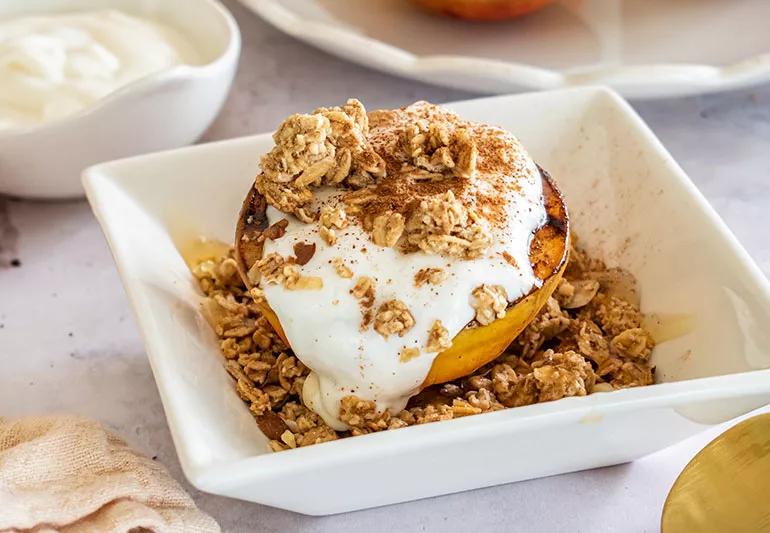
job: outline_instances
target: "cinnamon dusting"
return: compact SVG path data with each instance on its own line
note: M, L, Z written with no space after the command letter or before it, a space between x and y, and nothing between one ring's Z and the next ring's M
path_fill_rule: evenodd
M356 190L343 193L338 206L322 206L319 233L330 246L336 243L336 230L357 222L378 246L395 247L405 254L416 250L467 259L480 257L491 243L490 231L506 224L508 196L519 187L515 179L530 170L527 156L516 140L501 129L464 120L448 110L426 102L419 102L400 109L366 112L360 102L353 100L341 108L321 108L312 115L297 115L283 125L275 137L280 146L263 163L263 171L257 185L270 204L311 224L319 215L309 211L312 197L308 187L323 185ZM438 224L424 212L438 201L453 203L441 209L452 211L452 224ZM277 163L288 166L296 176L291 187L285 181L285 174L275 170ZM317 126L320 130L311 147L303 137L298 140L293 135L306 135ZM342 154L349 141L355 148L353 165ZM365 179L349 179L357 169L363 169ZM299 152L307 162L292 166Z

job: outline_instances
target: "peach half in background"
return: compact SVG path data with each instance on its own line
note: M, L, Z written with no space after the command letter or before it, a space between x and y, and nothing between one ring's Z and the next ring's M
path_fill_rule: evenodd
M553 2L555 0L416 0L417 3L430 10L469 20L498 20L523 16L538 10Z

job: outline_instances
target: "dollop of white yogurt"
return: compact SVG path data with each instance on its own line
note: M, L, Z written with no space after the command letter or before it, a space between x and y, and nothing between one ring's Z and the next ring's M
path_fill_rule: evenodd
M197 64L200 56L187 38L174 28L153 20L133 16L117 10L96 10L59 14L21 16L0 20L0 129L35 126L74 114L88 107L101 98L136 80L180 64Z
M338 241L331 247L319 237L316 224L304 224L272 207L267 212L270 224L285 218L290 220L285 235L275 241L265 241L265 254L276 252L285 257L294 256L293 247L297 242L315 243L316 251L308 263L301 267L301 275L322 277L324 287L319 290L288 290L281 285L262 284L266 299L277 315L294 352L312 371L304 383L303 402L335 430L349 429L339 418L340 400L347 394L375 401L379 410L387 409L393 414L404 408L409 398L418 392L437 354L425 351L429 328L439 319L453 339L475 316L470 297L473 289L483 284L504 286L510 302L520 298L543 283L535 275L529 261L530 242L534 232L547 221L539 169L519 144L506 133L522 164L513 175L503 177L511 183L506 198L506 223L493 229L493 243L482 257L470 261L419 252L405 254L396 249L376 246L358 224L338 231ZM362 332L360 302L349 292L361 275L375 280L376 297L373 309L389 299L404 301L416 323L404 336L391 335L386 339L370 327ZM442 268L447 275L441 284L414 286L415 273L424 268ZM339 256L354 273L352 278L340 278L331 262ZM333 202L340 191L327 188L315 191L322 202ZM399 355L404 347L420 349L420 356L403 362ZM513 257L516 267L502 257L503 251Z

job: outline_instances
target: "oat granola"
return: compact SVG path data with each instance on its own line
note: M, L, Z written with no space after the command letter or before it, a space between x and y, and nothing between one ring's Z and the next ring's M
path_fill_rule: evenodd
M491 243L491 234L477 213L465 206L450 189L444 195L428 200L422 200L407 221L404 230L406 238L403 249L418 249L428 253L442 254L467 259L478 258Z
M435 320L428 333L428 339L425 346L427 351L432 352L439 352L448 349L453 344L449 337L447 329L445 328L440 320Z
M353 272L345 263L341 257L337 257L332 260L332 265L334 268L336 273L342 278L348 279L353 277Z
M344 106L317 109L311 113L291 115L280 125L273 136L275 147L261 159L261 172L254 181L256 189L270 205L307 223L317 223L319 236L332 247L337 242L340 230L353 223L360 225L376 245L395 248L405 254L419 251L464 259L478 259L492 243L492 229L505 223L504 197L510 192L510 185L503 180L488 179L492 175L511 175L519 171L523 165L516 141L502 136L500 130L460 119L457 115L426 102L419 102L399 110L383 110L367 113L360 101L351 98ZM315 189L327 185L341 191L336 205L315 206Z
M337 239L337 230L346 228L349 223L344 207L338 207L323 206L320 212L319 223L319 235L330 245L334 245Z
M475 317L476 321L482 325L486 325L505 315L505 311L508 305L507 293L503 287L498 285L481 285L473 290L471 294L471 305L476 310Z
M293 214L305 222L313 221L318 214L309 211L309 207L315 197L311 189L326 184L343 184L357 188L368 185L377 177L385 175L385 165L382 159L371 147L367 139L368 119L363 105L357 100L351 99L342 107L320 108L309 114L296 114L289 117L281 124L273 136L275 147L261 159L262 173L256 178L256 186L259 192L266 197L269 203L282 211Z
M406 408L399 413L377 412L374 403L348 395L340 404L340 418L351 427L349 431L335 431L301 403L301 389L309 370L293 355L262 314L258 305L262 295L259 290L248 291L238 275L237 266L231 256L200 262L193 271L204 294L203 311L219 338L225 367L233 378L235 389L270 440L271 450L279 451L362 434L443 420L620 388L649 385L654 381L654 369L648 361L655 341L642 325L642 315L633 299L634 290L618 291L617 279L631 279L629 274L608 267L573 247L564 281L536 318L500 357L465 378L427 389L410 400ZM408 326L407 310L391 303L384 311L383 330L393 334ZM501 302L495 290L485 286L479 293L483 317L491 319L499 315ZM374 289L370 279L361 277L355 285L353 295L373 307ZM264 263L265 275L279 283L286 279L285 262L272 258ZM405 348L400 357L413 357L415 348ZM443 341L439 331L436 335L436 349Z
M413 327L415 322L412 314L403 302L399 300L394 299L387 301L380 305L374 317L374 330L386 338L390 335L397 334L402 337L407 331Z
M446 279L447 275L445 270L438 268L423 268L416 273L414 279L414 284L416 287L420 287L426 284L434 285L438 285Z

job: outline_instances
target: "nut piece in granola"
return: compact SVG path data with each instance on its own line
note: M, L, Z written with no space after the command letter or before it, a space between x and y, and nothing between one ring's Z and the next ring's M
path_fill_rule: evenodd
M268 227L262 234L264 238L268 239L275 240L284 236L286 232L288 225L288 220L284 218L276 222Z
M316 249L315 243L308 243L304 242L298 242L294 244L293 248L296 258L296 263L299 265L304 265L308 263L315 253Z
M295 280L285 281L284 286L289 290L319 290L323 288L323 279L317 276L300 276Z
M589 304L597 294L600 286L599 282L591 279L569 281L566 279L562 278L554 294L561 307L565 309L575 309L583 307Z

